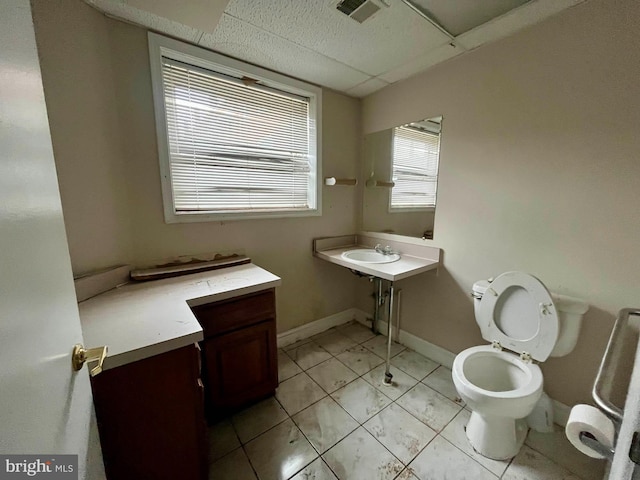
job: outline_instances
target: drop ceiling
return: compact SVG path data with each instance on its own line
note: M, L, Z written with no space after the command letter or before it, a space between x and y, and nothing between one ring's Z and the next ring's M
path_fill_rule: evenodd
M388 85L419 73L432 66L490 42L504 37L577 4L584 0L408 0L416 8L412 8L402 0L373 0L383 7L374 15L361 24L336 9L338 0L188 0L174 3L170 0L86 0L89 4L111 16L126 20L248 62L357 97L364 97Z

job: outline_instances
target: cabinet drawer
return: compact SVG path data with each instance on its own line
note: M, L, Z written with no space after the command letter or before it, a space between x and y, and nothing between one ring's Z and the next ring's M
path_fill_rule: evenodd
M204 331L204 337L210 337L241 328L269 319L275 318L275 294L274 289L267 290L206 305L194 307L193 310Z

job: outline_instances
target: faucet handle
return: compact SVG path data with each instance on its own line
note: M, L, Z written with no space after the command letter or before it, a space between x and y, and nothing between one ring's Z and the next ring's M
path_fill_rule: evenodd
M381 243L380 245L379 243L375 245L374 249L376 252L383 253L383 249Z

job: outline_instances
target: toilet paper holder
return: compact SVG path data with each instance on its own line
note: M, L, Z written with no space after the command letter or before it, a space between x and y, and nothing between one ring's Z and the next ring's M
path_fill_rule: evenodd
M608 447L599 442L592 434L588 432L582 431L579 435L579 440L586 446L609 460L613 459L614 449Z

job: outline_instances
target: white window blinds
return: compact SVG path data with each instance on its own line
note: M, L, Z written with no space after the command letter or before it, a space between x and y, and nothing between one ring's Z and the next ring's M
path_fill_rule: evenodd
M413 127L406 126L394 127L393 150L393 175L394 186L391 191L391 208L416 208L435 207L436 199L439 149L439 135Z
M274 89L256 85L248 86L241 80L171 59L162 56L161 65L171 180L175 213L222 212L261 212L315 209L314 182L311 130L309 110L309 99Z

